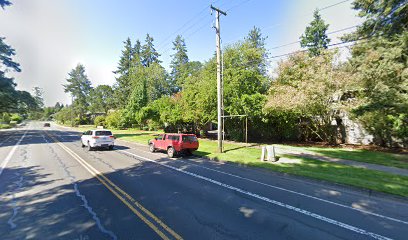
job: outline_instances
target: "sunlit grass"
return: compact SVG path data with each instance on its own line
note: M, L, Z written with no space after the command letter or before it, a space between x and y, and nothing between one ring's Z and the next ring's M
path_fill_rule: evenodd
M382 152L375 151L371 151L359 149L336 148L324 147L300 147L283 145L279 145L280 148L298 151L306 151L328 157L343 159L382 165L400 168L408 169L408 155Z

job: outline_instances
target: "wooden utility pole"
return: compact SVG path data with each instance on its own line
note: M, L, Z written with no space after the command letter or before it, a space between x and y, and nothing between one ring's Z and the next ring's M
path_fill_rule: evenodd
M222 90L221 65L221 59L220 28L220 24L219 17L220 19L220 14L222 14L226 17L226 13L217 8L216 8L211 5L211 9L215 11L216 11L216 27L215 25L216 33L216 47L217 69L217 99L218 121L218 152L223 152L222 141L223 127L222 120L223 122L222 115L222 101L223 103L222 95L223 97Z

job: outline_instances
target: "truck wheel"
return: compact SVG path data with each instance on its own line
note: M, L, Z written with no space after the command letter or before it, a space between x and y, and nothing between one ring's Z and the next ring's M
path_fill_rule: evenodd
M154 151L155 153L155 148L153 143L150 143L149 146L149 151L153 153Z
M167 150L168 157L172 158L176 155L175 150L173 147L169 147Z

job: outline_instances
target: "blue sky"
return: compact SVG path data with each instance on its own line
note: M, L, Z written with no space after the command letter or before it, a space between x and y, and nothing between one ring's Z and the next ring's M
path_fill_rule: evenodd
M215 16L210 14L210 3L228 12L226 16L221 18L221 32L223 45L231 44L244 38L253 26L259 27L264 35L268 37L266 42L272 56L286 53L299 49L299 43L276 49L271 48L284 44L297 41L307 25L312 19L313 10L342 2L341 0L220 0L216 1L200 0L161 1L157 0L142 1L122 0L111 1L99 0L13 0L14 5L0 12L0 36L6 37L6 42L14 47L17 53L16 59L21 65L23 72L14 75L19 89L30 90L35 86L43 87L46 105L54 105L56 101L68 103L69 99L62 86L69 71L79 62L84 63L88 75L94 86L101 84L114 84L114 76L112 72L116 68L123 46L123 41L129 36L134 42L137 38L143 42L147 32L154 37L156 48L162 56L163 65L167 68L171 59L171 42L180 33L186 40L190 60L206 61L211 57L215 50L215 32L212 26ZM362 21L351 8L351 1L347 1L321 11L323 17L329 25L329 32L356 25ZM338 42L337 37L345 32L329 35L333 43Z

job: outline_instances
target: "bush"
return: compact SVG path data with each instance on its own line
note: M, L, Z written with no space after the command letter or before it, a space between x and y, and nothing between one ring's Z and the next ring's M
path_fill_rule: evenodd
M17 123L21 123L23 120L23 118L18 114L12 114L10 118L10 120L15 122Z
M0 115L0 117L1 115L0 122L9 123L10 121L10 115L7 113L2 113L4 114Z
M98 116L96 117L95 117L94 121L94 125L97 126L105 126L105 116Z
M107 115L105 119L105 123L106 127L114 129L118 129L123 128L124 122L123 124L122 112L121 110L117 110L119 111L112 112Z
M0 122L0 129L7 129L11 127L9 124L1 124Z

